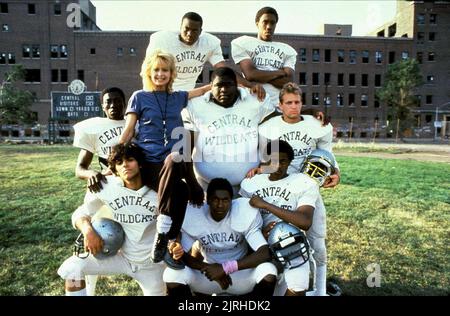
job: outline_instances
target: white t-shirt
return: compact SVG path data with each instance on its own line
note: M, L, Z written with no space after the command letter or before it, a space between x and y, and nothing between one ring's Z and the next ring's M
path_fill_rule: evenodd
M251 59L255 67L260 70L269 71L273 71L285 68L287 67L295 70L296 59L297 53L294 48L285 43L264 41L257 38L245 35L235 39L231 43L231 50L233 59L235 64L239 64L242 60ZM279 103L279 89L268 83L262 84L266 92L270 95L271 103L274 107Z
M269 140L273 140L278 139L286 141L291 145L294 151L294 159L289 167L288 172L291 174L299 172L305 158L311 151L317 148L323 149L332 152L332 146L333 128L330 123L323 127L319 120L310 115L302 115L303 120L297 123L290 124L285 122L281 116L274 117L262 124L259 129L259 135Z
M102 158L107 159L113 146L119 143L119 140L125 125L125 120L112 120L108 118L95 117L93 118L87 119L78 123L73 126L75 132L73 146L86 150Z
M231 108L223 108L212 101L210 92L202 96L190 100L187 107L188 112L184 122L187 129L198 132L198 136L193 153L194 169L198 176L208 183L214 178L219 177L226 178L233 186L239 185L249 170L259 165L258 149L258 124L272 111L267 97L262 103L245 89L239 88L240 97Z
M316 182L305 174L291 174L284 178L276 181L271 181L268 174L258 174L253 177L244 179L241 184L241 188L239 193L241 196L250 198L255 194L262 198L264 201L289 211L296 211L300 206L307 205L316 207L316 202L319 197L319 188ZM260 209L261 216L263 217L263 228L271 222L277 222L282 220L267 210Z
M157 193L146 186L138 190L132 190L125 187L122 180L116 176L107 176L107 183L102 184L104 189L97 193L87 192L83 204L72 214L72 224L76 229L75 224L78 219L84 216L88 216L92 217L102 206L106 206L113 214L113 219L121 224L125 232L125 240L121 250L123 254L128 260L139 263L149 260L156 230L156 221L158 213L158 206Z
M232 201L231 208L226 216L219 222L215 221L211 216L208 205L204 205L199 209L189 205L186 211L185 219L181 230L182 234L181 242L185 251L189 251L192 247L195 241L199 240L200 246L200 251L206 263L223 263L230 260L238 260L246 256L248 251L248 244L255 251L262 246L268 245L261 232L262 219L257 209L254 208L249 205L249 200L244 198L240 198Z
M206 32L202 32L197 42L190 46L179 40L179 32L159 31L151 35L149 44L146 53L147 56L152 54L155 50L160 49L173 55L176 61L177 77L174 82L173 87L174 91L188 91L194 88L198 77L202 72L204 64L208 62L214 65L219 62L224 61L220 44L220 39L213 35Z

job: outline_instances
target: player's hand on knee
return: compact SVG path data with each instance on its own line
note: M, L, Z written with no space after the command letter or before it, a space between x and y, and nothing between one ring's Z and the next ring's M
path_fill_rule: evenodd
M325 188L332 188L338 185L340 181L340 176L337 174L333 174L329 176L327 180L323 186Z
M250 89L251 93L255 95L257 95L256 96L260 102L263 102L265 98L266 94L266 92L262 85L260 84L254 84Z
M211 281L213 281L218 280L222 278L226 275L223 269L222 265L214 263L215 264L209 264L203 268L201 270L204 275Z
M99 192L103 189L103 187L101 183L102 181L106 183L107 181L105 175L99 172L94 172L94 174L89 178L87 182L87 186L90 192L94 193Z
M215 281L218 282L222 289L225 290L230 286L232 285L232 280L230 276L228 275L226 275L222 278Z
M180 242L176 241L169 241L168 248L168 250L174 260L178 260L182 258L184 254L184 251L182 246Z
M84 243L85 251L88 251L94 255L102 251L103 245L103 241L99 235L93 230L95 229L90 229L84 236Z

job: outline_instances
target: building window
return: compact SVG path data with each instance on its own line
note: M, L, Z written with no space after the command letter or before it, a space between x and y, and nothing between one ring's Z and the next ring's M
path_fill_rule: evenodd
M28 14L32 14L32 15L36 14L36 8L35 4L30 4L32 3L28 4Z
M32 45L32 58L40 58L40 45Z
M222 50L224 60L229 60L230 56L230 47L231 46L225 45Z
M420 25L424 25L425 23L425 15L423 14L418 14L417 17L417 24Z
M61 15L61 4L59 3L55 3L54 6L54 15Z
M426 95L426 104L428 105L433 104L433 96L431 95Z
M434 78L435 80L434 75L427 75L427 83L432 84L434 83Z
M68 52L67 45L60 45L60 58L67 58L68 56Z
M67 69L62 69L60 70L60 74L61 82L63 83L67 83L68 81L68 73Z
M363 51L362 52L362 63L369 63L369 51L365 50Z
M319 93L312 93L312 105L319 105Z
M50 45L50 58L58 58L59 54L59 46L57 45Z
M320 50L318 49L313 49L312 52L312 61L315 62L320 62Z
M428 61L435 61L435 53L433 52L428 52Z
M344 50L339 50L337 51L338 61L339 63L343 63L345 60L345 54Z
M396 55L395 51L390 51L389 54L389 64L391 64L395 62L396 56L394 55Z
M357 55L355 50L350 50L349 55L349 63L352 64L356 64L356 61Z
M374 82L375 87L380 87L381 85L381 74L375 74L375 84Z
M337 106L342 107L344 104L343 94L342 93L338 93L337 96L336 102Z
M22 48L22 54L23 58L30 58L31 56L31 49L30 45L23 45Z
M415 121L415 127L420 127L421 125L421 119L420 115L414 115Z
M300 62L307 62L307 60L306 49L304 48L300 48L299 51L299 55L300 59L299 57Z
M325 62L331 62L331 50L329 49L325 49Z
M361 97L361 106L367 106L368 104L368 96L366 94L362 94Z
M368 86L368 74L362 74L361 77L361 86L366 87Z
M9 25L7 24L2 24L2 32L9 32Z
M436 34L435 32L431 32L430 31L428 40L431 41L435 41L436 39Z
M56 69L52 69L51 72L51 82L54 83L58 83L59 81L59 71Z
M381 64L383 59L382 52L380 51L376 51L375 54L375 60L376 64Z
M97 54L96 53L96 49L95 48L91 48L90 50L90 54L93 55Z
M331 105L331 98L330 94L326 93L328 94L325 94L324 99L324 105L326 105L328 107L332 106Z
M130 55L132 56L136 56L136 48L131 47L130 50Z
M354 87L355 85L355 80L356 82L355 78L355 74L349 74L349 86Z
M301 85L305 85L307 84L306 73L307 72L300 72L299 75L299 84Z
M319 85L319 73L313 73L312 76L312 85Z
M6 3L2 2L1 4L0 2L0 13L7 13L9 12L8 7L8 3Z
M429 19L430 24L437 24L437 14L430 14Z
M338 86L344 86L344 74L342 73L338 73Z
M325 85L329 85L331 80L331 74L329 73L325 73L324 76L324 83Z
M6 53L0 53L0 64L6 64Z
M423 32L418 32L417 35L417 39L419 42L423 42L425 35L425 33Z
M403 51L401 56L402 60L406 60L409 59L409 52L405 51Z
M380 107L380 103L378 99L379 98L375 98L374 103L374 108L379 108Z
M385 37L385 33L384 29L378 32L377 33L377 37Z
M117 50L117 56L123 56L123 48L122 47L118 47Z
M397 30L396 23L392 24L390 27L389 25L388 32L388 37L394 37L396 33Z
M350 107L354 107L355 98L355 94L353 93L351 93L347 96L349 96L348 99L348 104Z
M25 82L30 83L40 83L41 79L40 73L40 69L26 69L25 74Z
M304 92L303 91L301 97L302 100L302 104L305 105L306 103L306 93Z
M417 56L416 54L417 58L416 59L419 64L422 64L423 62L423 53L421 52L417 52Z
M77 79L82 81L84 82L85 77L84 70L78 70L77 73Z
M414 102L416 107L421 107L421 95L415 95L414 98Z
M425 119L426 123L430 123L432 120L432 115L425 115Z
M11 64L15 64L16 62L15 54L11 53L8 53L8 63Z

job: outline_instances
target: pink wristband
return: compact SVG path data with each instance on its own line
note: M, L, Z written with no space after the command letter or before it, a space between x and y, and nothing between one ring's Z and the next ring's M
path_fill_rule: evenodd
M223 269L226 274L228 275L234 272L238 271L238 264L236 260L231 260L233 261L228 261L222 264Z

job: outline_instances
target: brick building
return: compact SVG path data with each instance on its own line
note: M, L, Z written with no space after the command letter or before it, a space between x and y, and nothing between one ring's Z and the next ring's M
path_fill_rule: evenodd
M450 31L450 1L437 1L431 2L398 0L396 18L365 36L351 36L352 25L324 24L324 35L294 35L278 34L275 39L289 44L298 51L295 80L303 89L305 106L321 108L331 118L338 138L348 136L351 129L353 137L373 137L375 133L381 137L393 136L386 127L389 120L388 107L376 99L375 91L381 87L388 65L400 59L415 58L419 61L425 84L417 90L418 105L413 110L415 116L414 131L416 136L433 138L435 130L433 124L435 120L442 121L450 122ZM73 1L0 0L0 37L0 74L1 78L12 64L23 64L27 70L27 77L23 87L35 94L37 100L33 106L37 123L46 125L50 115L50 91L67 91L68 84L75 79L84 80L88 91L96 91L109 86L120 86L128 96L142 86L139 72L151 32L104 32L97 27L95 7L87 0L78 0L80 15L74 16ZM236 69L231 60L230 41L243 33L213 33L221 39L224 56L228 63ZM198 83L208 83L211 69L206 66L203 73L199 78ZM441 136L450 134L449 124L444 123L438 131ZM11 136L11 131L3 130L2 136Z

